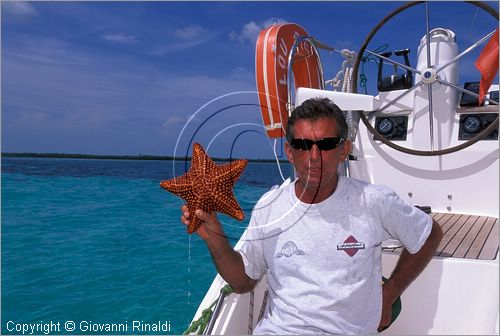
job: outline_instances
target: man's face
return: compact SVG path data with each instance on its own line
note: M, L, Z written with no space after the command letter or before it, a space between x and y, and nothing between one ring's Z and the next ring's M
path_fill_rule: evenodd
M337 182L337 167L339 163L344 161L349 152L350 146L346 143L339 145L334 149L321 151L315 143L310 150L300 150L293 148L289 143L285 143L285 148L289 161L294 165L300 186L302 191L307 191L318 192L318 189L328 190L335 187ZM325 138L338 137L338 133L336 121L328 118L321 118L313 121L304 119L297 120L293 129L295 139L308 139L316 141Z

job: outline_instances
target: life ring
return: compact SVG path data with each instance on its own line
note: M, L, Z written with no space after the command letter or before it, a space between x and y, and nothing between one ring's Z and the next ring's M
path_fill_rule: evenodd
M256 42L256 79L260 108L267 135L271 138L279 138L285 136L286 125L288 118L287 104L288 100L288 86L287 82L288 70L288 61L291 50L296 40L300 37L308 36L307 32L301 27L292 23L276 24L261 31ZM318 53L308 40L303 40L297 47L292 60L292 71L294 79L295 88L304 87L319 89L323 87L321 65Z

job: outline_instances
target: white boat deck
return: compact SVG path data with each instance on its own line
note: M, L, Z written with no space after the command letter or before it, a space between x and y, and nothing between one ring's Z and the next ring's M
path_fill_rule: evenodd
M443 230L444 236L434 256L472 259L489 260L495 260L499 247L499 225L498 218L483 216L478 216L461 214L441 213L431 213L432 217L439 223ZM399 254L403 248L384 248L384 252L393 252Z

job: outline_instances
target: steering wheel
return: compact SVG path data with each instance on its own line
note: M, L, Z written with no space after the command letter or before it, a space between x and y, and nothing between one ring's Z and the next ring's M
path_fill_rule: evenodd
M456 90L478 98L477 94L447 81L447 80L439 78L438 73L451 64L459 60L463 56L491 37L495 31L488 34L478 41L466 49L449 62L437 69L430 63L430 43L426 43L427 61L427 69L422 71L403 65L388 58L380 54L367 50L368 45L379 29L395 16L401 12L411 7L426 3L426 33L427 41L430 41L429 36L429 13L426 1L412 1L398 8L382 19L368 35L365 39L357 55L354 66L351 87L352 92L357 93L358 81L358 74L361 61L365 52L377 57L381 60L388 62L401 67L412 73L421 75L421 80L405 91L393 100L373 112L381 111L392 105L415 89L420 86L427 86L429 99L428 104L428 112L430 116L431 144L433 143L432 134L433 125L432 86L436 82L451 87ZM360 118L363 122L368 130L372 133L375 139L398 151L413 155L426 156L435 156L453 153L468 147L481 140L493 131L498 125L499 117L481 132L472 138L459 145L439 150L418 150L400 146L389 140L379 133L371 124L364 113L360 113ZM483 2L464 1L487 12L498 21L498 11ZM491 100L487 100L492 104L499 104Z

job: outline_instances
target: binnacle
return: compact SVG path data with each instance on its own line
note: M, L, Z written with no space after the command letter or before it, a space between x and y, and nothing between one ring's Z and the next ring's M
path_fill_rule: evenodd
M185 200L192 219L187 229L189 234L193 233L200 227L201 223L199 219L194 215L196 209L200 209L206 212L220 212L230 216L238 220L243 220L244 214L237 201L233 193L233 189L234 185L247 165L248 161L241 159L222 165L216 165L214 161L208 156L200 144L194 142L192 160L190 169L185 175L160 182L161 187Z

